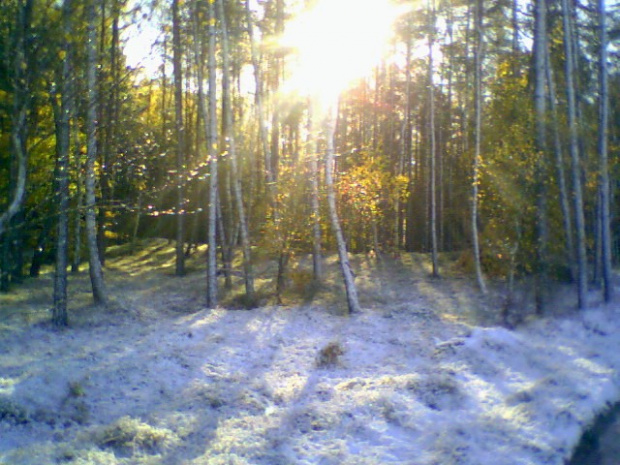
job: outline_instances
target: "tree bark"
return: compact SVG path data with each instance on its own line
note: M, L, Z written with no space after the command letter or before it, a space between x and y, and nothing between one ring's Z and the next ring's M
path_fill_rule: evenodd
M218 7L222 32L223 79L224 101L227 102L227 108L225 112L224 137L228 144L228 150L231 163L231 170L234 198L240 226L241 240L243 253L244 275L245 288L247 300L252 303L255 301L254 279L251 258L251 247L248 223L243 202L243 195L240 177L240 173L237 159L236 140L234 131L233 116L230 94L230 54L229 47L228 28L225 15L223 0L218 0Z
M336 126L336 111L337 103L335 103L335 108L328 110L328 114L326 122L326 136L327 140L326 163L326 181L328 205L333 230L336 238L340 264L346 291L348 307L348 313L356 313L361 311L353 274L349 260L346 244L338 216L336 202L333 178L335 159L334 138Z
M52 322L57 326L68 326L67 300L68 233L69 179L70 120L71 111L70 106L71 79L70 58L71 53L69 39L73 32L71 21L73 6L71 0L65 0L62 9L62 21L64 38L62 51L64 56L57 93L52 99L56 129L56 142L57 162L56 179L58 211L53 301Z
M76 274L80 272L82 241L82 224L83 202L83 187L84 181L82 167L81 150L79 138L79 133L77 105L77 96L73 95L72 107L73 113L73 148L76 177L74 223L74 232L73 255L71 266L71 273Z
M611 192L609 178L608 155L609 98L608 91L608 53L607 49L608 43L606 24L606 8L604 0L597 0L599 23L599 39L600 43L599 64L599 115L598 144L599 166L600 216L602 260L603 295L605 302L610 302L613 298L611 237L610 214Z
M216 252L217 244L216 240L217 220L218 183L217 125L216 90L215 35L215 18L214 3L208 2L208 87L209 106L208 119L204 120L208 122L207 139L208 143L209 169L210 178L208 204L208 221L207 242L208 246L207 259L207 308L215 308L218 304L218 292Z
M255 99L257 115L259 127L259 135L264 157L265 172L265 176L267 184L267 190L270 195L270 204L273 205L276 199L273 192L274 182L274 175L272 169L272 156L271 149L269 144L268 129L266 122L266 117L262 92L262 75L259 62L259 57L253 30L253 22L250 4L250 0L246 0L245 4L247 23L247 28L250 41L251 60L254 71L255 91Z
M185 165L185 129L183 115L183 88L181 63L182 61L181 38L179 11L179 0L172 0L172 21L173 43L173 64L174 86L175 116L175 124L177 140L176 151L176 191L177 195L176 206L176 250L175 271L177 276L183 276L185 273L185 256L184 252L185 232L184 222L185 216L184 181Z
M477 283L480 290L483 294L486 293L486 286L482 271L480 247L479 243L478 220L479 173L481 164L482 112L482 66L483 38L483 0L476 0L475 9L475 22L476 42L474 50L475 74L474 78L475 94L475 148L473 168L471 222L473 251L476 277Z
M587 260L585 222L581 176L581 166L577 125L575 88L573 74L574 67L573 38L568 0L562 0L563 37L565 53L565 68L567 103L569 138L569 150L571 158L574 210L576 231L577 279L576 283L577 287L578 307L584 310L587 306Z
M89 256L89 271L93 296L95 303L106 304L108 300L107 292L105 286L97 239L95 177L95 163L97 156L97 94L96 71L97 67L96 32L95 24L96 18L94 0L90 0L87 4L87 102L86 128L87 132L87 154L85 182L86 197L85 201L86 219L86 231Z
M535 147L538 152L536 188L537 223L536 243L535 290L536 307L539 314L543 310L548 279L547 264L547 244L548 240L547 223L546 182L547 177L546 168L547 147L546 134L547 128L546 87L547 27L546 11L547 7L545 0L536 0L535 9L534 54L534 104L536 119Z
M17 161L17 174L11 200L8 204L6 210L0 214L0 237L4 233L10 221L19 211L25 200L26 194L27 170L27 160L28 156L26 142L27 117L30 106L30 100L27 37L29 36L34 0L26 0L24 4L21 0L17 7L18 16L16 22L16 38L13 53L14 80L13 85L13 107L11 133L11 152Z
M430 153L430 223L431 241L432 277L439 277L438 253L437 234L437 145L435 118L435 108L434 73L433 50L435 40L435 9L433 0L430 0L429 11L429 51L428 74L429 96L429 121Z
M316 282L321 282L323 278L323 263L321 239L320 209L319 194L319 176L317 144L314 132L313 111L311 99L308 99L308 119L307 126L306 155L310 159L311 181L311 200L312 218L313 240L313 277Z
M550 61L549 49L547 47L546 54L546 64L545 62L548 91L548 98L551 114L551 118L553 134L553 140L557 177L558 187L560 195L560 201L565 239L566 257L568 264L568 269L573 280L575 276L574 255L574 244L570 204L564 164L564 157L560 132L556 99L556 90L552 67Z

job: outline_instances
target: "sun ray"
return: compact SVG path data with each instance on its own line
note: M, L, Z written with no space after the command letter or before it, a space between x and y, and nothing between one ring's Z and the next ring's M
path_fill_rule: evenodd
M284 87L284 92L294 92L311 97L324 105L332 103L343 90L355 80L367 76L384 54L396 19L403 11L403 7L386 0L366 0L362 3L358 0L321 0L311 9L304 12L289 22L282 38L282 46L292 49L293 53L292 73Z

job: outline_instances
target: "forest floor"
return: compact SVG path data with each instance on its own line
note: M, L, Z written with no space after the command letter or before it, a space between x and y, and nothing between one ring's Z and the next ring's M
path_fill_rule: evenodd
M570 290L559 289L546 316L534 319L526 292L515 301L515 310L528 316L514 331L500 326L504 294L500 282L483 298L446 256L441 279L430 279L427 257L415 254L352 257L363 312L345 317L344 297L335 256L327 258L326 284L319 288L311 286L309 258L294 258L284 305L274 305L270 297L276 265L264 259L257 262L257 284L263 305L253 310L238 310L243 283L234 277L234 289L222 295L223 308L205 309L204 250L199 249L188 262L188 275L174 278L174 250L164 241L149 241L129 255L126 247L112 250L106 265L106 280L113 303L107 307L92 305L87 271L70 278L70 328L58 331L49 324L52 295L51 273L27 281L9 294L0 295L0 464L232 464L339 464L480 465L563 464L596 414L620 398L620 300L603 306L597 294L590 294L590 310L577 313Z

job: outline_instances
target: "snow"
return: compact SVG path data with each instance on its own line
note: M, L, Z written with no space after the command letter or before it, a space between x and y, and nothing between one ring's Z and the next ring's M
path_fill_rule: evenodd
M513 332L496 324L494 300L477 300L470 282L449 277L441 282L428 280L424 270L395 263L385 267L366 266L361 258L354 262L364 311L351 316L340 316L328 301L285 307L268 305L251 311L202 308L200 296L204 283L201 271L177 279L157 269L130 268L121 258L112 261L107 273L110 288L117 294L117 306L111 310L85 305L73 311L74 327L60 332L41 322L45 314L30 320L13 311L0 326L0 419L0 464L72 463L77 464L354 464L479 465L564 464L585 429L599 412L620 398L620 304L602 305L592 295L592 308L585 312L557 311L542 319L531 319ZM0 301L8 309L44 309L45 279L27 283L23 294ZM73 281L76 296L87 302L87 272ZM343 351L328 363L322 363L320 353L331 342ZM471 317L476 306L481 310L478 318ZM23 412L24 418L6 412Z

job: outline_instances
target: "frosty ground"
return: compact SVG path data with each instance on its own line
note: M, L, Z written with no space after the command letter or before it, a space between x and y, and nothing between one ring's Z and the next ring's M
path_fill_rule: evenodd
M590 295L590 310L577 313L569 290L560 290L545 318L527 318L515 331L501 327L502 283L497 283L488 297L479 297L471 280L444 262L442 279L430 280L424 255L355 256L353 262L364 312L344 317L344 300L335 257L329 257L326 284L319 290L308 284L308 264L304 257L293 261L289 291L282 305L274 305L269 297L274 275L273 264L264 259L257 264L257 285L264 298L261 308L238 310L240 286L222 297L228 308L205 309L204 251L194 253L186 278L173 277L173 249L163 241L150 241L131 255L120 251L108 260L106 276L114 304L106 308L91 305L87 271L71 279L71 328L60 332L48 325L52 275L28 281L14 292L0 297L0 464L339 464L478 465L563 464L595 415L620 397L620 302L603 306L595 293ZM529 313L527 295L523 294L515 309Z

